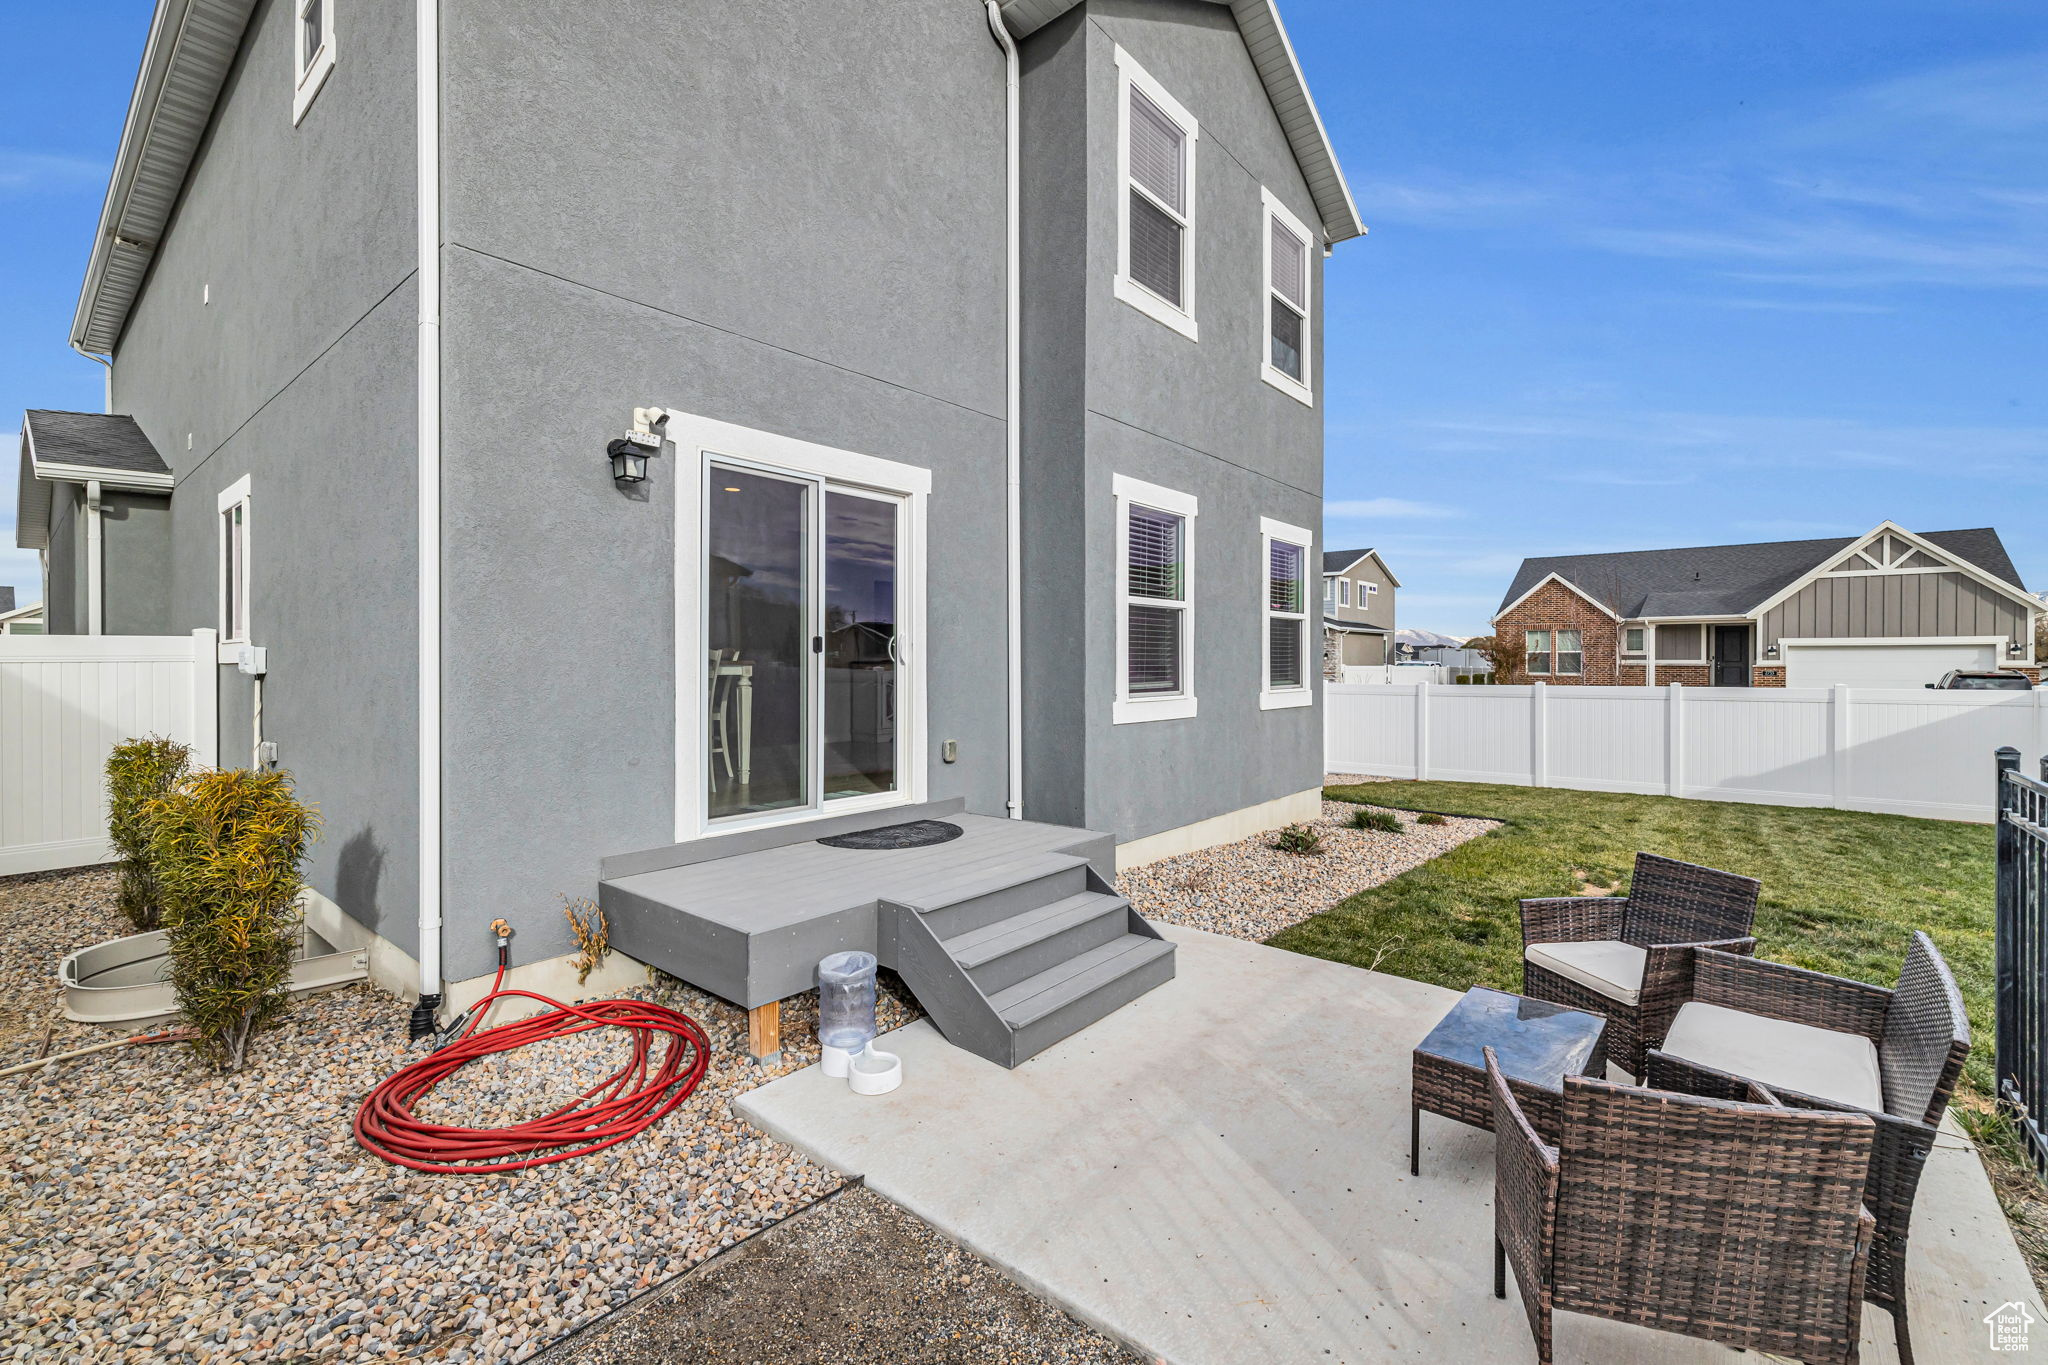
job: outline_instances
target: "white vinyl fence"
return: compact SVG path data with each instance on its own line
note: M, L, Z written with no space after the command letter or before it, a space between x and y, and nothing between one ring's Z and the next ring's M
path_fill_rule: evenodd
M1551 686L1332 685L1325 688L1325 770L1392 777L1576 788L1782 805L1819 806L1966 821L1990 821L1994 815L1993 751L2008 744L2020 750L2029 772L2048 747L2048 689L1994 692L1850 688L1811 689Z
M184 637L0 635L0 875L84 865L108 860L102 767L114 743L153 733L192 744L205 764L217 757L217 653L214 631L202 629Z

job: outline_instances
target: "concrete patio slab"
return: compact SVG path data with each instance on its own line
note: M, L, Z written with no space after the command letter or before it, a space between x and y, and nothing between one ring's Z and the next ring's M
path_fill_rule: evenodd
M1449 990L1204 933L1164 927L1179 946L1180 976L1011 1072L949 1045L923 1021L879 1044L905 1057L905 1084L887 1097L857 1097L814 1067L748 1093L737 1106L758 1127L871 1186L1087 1322L1159 1358L1188 1365L1249 1365L1253 1362L1514 1361L1535 1358L1519 1299L1491 1297L1492 1135L1424 1115L1422 1176L1407 1174L1409 1052L1457 997ZM1973 1150L1951 1125L1923 1181L1913 1247L1915 1349L1921 1362L2013 1358L1989 1353L1984 1314L2013 1299L2048 1320ZM1557 1361L1593 1365L1757 1359L1706 1343L1572 1314L1559 1315ZM1865 1361L1896 1361L1890 1317L1875 1307L1864 1312Z

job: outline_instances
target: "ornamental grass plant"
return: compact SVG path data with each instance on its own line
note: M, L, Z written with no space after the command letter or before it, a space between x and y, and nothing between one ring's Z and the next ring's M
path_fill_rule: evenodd
M184 1022L198 1033L193 1045L220 1071L235 1072L246 1063L251 1036L277 1016L286 1004L290 966L301 940L302 863L319 826L318 812L298 799L287 772L233 769L191 773L146 808L150 857L164 907L172 983Z
M121 859L116 903L139 933L158 929L162 921L161 893L152 867L146 814L151 804L165 796L190 770L191 747L159 735L127 740L113 747L105 764L109 839Z

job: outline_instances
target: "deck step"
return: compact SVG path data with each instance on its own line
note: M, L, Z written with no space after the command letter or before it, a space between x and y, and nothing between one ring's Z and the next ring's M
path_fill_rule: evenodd
M1129 903L1119 896L1091 891L1065 898L946 940L944 947L985 993L993 994L1112 941L1127 932L1129 917Z
M946 941L1087 891L1088 865L1084 858L1046 853L998 867L981 870L927 896L916 908L934 934Z
M1173 977L1175 952L1170 941L1128 933L989 997L1013 1035L1012 1066L1074 1033Z

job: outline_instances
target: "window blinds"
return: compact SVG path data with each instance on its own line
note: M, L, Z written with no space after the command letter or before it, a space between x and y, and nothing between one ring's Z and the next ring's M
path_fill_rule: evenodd
M1186 138L1184 130L1135 88L1130 91L1128 173L1133 184L1129 191L1129 278L1178 308L1183 305L1184 223L1188 215L1186 187Z

